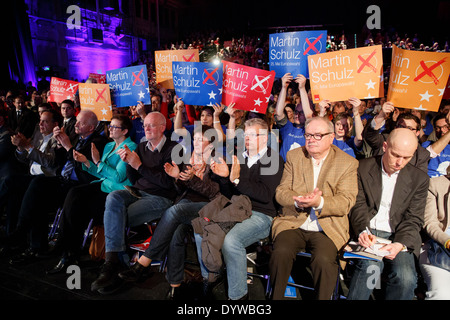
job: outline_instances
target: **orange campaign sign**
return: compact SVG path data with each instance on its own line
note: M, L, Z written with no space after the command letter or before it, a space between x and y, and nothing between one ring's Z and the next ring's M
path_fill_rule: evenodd
M309 75L313 102L317 103L323 100L338 101L343 101L353 97L360 99L378 98L384 95L383 78L383 70L382 45L372 46L325 53L308 56Z
M109 84L84 83L80 83L78 87L79 91L80 105L82 110L92 110L96 114L99 121L110 121L112 117L112 108L110 90Z
M200 62L199 57L199 53L198 49L187 49L185 50L169 50L155 51L156 83L167 89L174 89L172 77L172 61L189 62Z
M401 49L395 46L393 47L391 67L387 100L393 103L396 107L432 111L437 112L447 86L450 72L450 53L414 51Z

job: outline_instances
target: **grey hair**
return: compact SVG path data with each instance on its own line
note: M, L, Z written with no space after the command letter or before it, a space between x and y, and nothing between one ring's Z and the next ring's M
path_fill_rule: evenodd
M314 121L320 121L324 122L327 126L328 128L328 132L333 133L334 133L334 124L328 119L324 117L320 117L318 116L316 117L308 118L305 123L305 131L310 123Z
M161 112L157 111L153 111L149 113L148 112L147 116L151 114L156 114L160 120L161 121L160 125L166 125L166 118Z
M98 119L96 114L91 110L84 109L86 110L80 110L79 114L86 114L88 116L87 121L88 124L93 126L96 127L98 123Z

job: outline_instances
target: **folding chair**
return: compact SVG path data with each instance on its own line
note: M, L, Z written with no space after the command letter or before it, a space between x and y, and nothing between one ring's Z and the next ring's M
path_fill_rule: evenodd
M248 272L246 275L260 278L266 280L266 284L265 293L266 297L270 297L272 288L270 282L270 274L261 274ZM335 289L333 293L332 300L347 299L344 295L339 294L340 284L342 277L342 273L341 275L342 269L338 263L338 276L336 280L336 284ZM314 290L314 288L305 285L297 284L292 282L288 282L287 286L303 289L310 290ZM270 245L270 242L268 238L260 240L257 244L256 242L257 248L261 248L265 246ZM255 259L254 253L248 253L247 256L247 260L251 262L256 266L257 266ZM296 254L299 257L310 258L312 254L305 252L300 252ZM344 253L342 257L345 258L351 258L348 256Z
M62 208L58 208L53 222L50 226L50 230L48 236L48 241L51 242L55 240L54 238L58 232L63 212ZM82 244L82 248L84 248L93 226L93 219L91 219L84 233L84 236Z
M150 243L152 237L157 226L157 220L154 220L144 224L147 226L150 236L142 242L134 244L129 244L129 249L136 251L136 261L145 251L148 247ZM159 272L163 272L166 266L167 261L167 257L162 261L152 261L151 266L159 266ZM130 230L128 227L127 231L127 235L130 235Z
M263 265L258 263L257 258L258 253L261 253L267 251L266 247L271 245L270 238L268 237L263 239L262 239L255 243L254 246L256 246L256 251L247 253L247 260L252 263L255 267L256 268L261 268L265 266ZM247 276L250 277L256 277L262 279L266 281L265 292L266 297L268 297L268 293L269 295L271 289L270 284L270 278L269 274L264 274L266 273L261 274L253 272L247 272Z
M50 232L49 230L48 238L49 242L53 240L59 228L59 226L63 210L61 209L63 208L58 208L53 222L50 227Z
M338 276L336 282L335 289L332 296L332 300L346 299L346 297L342 295L339 294L340 283L341 279L341 272L342 270L339 263L338 264ZM294 283L290 282L288 282L287 286L289 286L310 290L314 290L314 288ZM306 252L300 252L296 254L299 257L311 258L311 254Z
M93 226L93 219L91 219L86 230L85 230L82 246L82 248L84 248L87 240L90 234L90 232Z

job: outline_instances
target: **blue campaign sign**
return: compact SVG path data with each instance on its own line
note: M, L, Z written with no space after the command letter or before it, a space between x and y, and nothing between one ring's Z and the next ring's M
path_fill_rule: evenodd
M143 104L151 105L151 101L148 82L147 69L146 65L141 65L137 66L134 66L112 70L106 72L106 82L109 84L111 92L111 96L113 103L116 107L125 107L137 105L137 101L142 101Z
M286 73L290 73L295 77L299 74L303 75L307 78L309 78L308 66L308 56L313 54L324 53L326 50L327 30L315 30L313 31L305 31L293 32L270 34L269 45L269 62L270 70L276 72L276 77L280 78Z
M172 61L172 73L174 86L176 95L183 100L185 104L202 106L213 105L217 103L221 104L222 96L223 68L222 63L218 64L202 62L182 62Z

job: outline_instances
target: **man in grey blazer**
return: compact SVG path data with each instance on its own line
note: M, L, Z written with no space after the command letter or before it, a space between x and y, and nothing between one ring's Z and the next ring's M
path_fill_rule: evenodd
M17 218L23 196L29 185L32 179L39 175L55 176L61 165L63 157L62 150L57 150L57 142L53 137L53 128L62 124L62 118L55 110L45 110L40 117L39 129L31 139L27 139L23 134L18 133L10 137L12 145L16 148L15 155L18 160L26 165L28 169L26 173L11 170L0 182L0 200L6 202L7 224L7 234L11 234L14 230L16 226Z
M360 160L358 171L358 194L355 205L349 215L351 227L360 244L365 247L369 247L375 243L375 236L389 239L393 242L384 246L381 250L390 252L380 262L360 259L356 261L355 271L352 277L349 290L348 299L369 299L371 292L378 284L375 278L383 272L388 273L385 298L391 300L411 300L414 296L414 292L417 282L417 276L415 266L415 259L418 255L421 245L420 231L424 222L424 213L429 183L429 178L426 173L409 163L416 151L418 144L417 138L411 130L404 128L399 128L392 131L387 139L383 144L384 155Z

